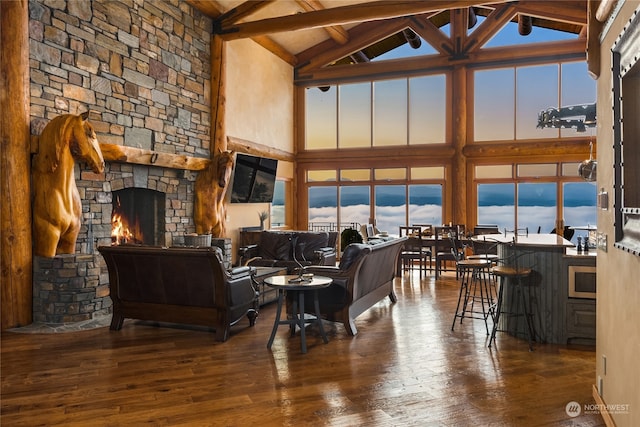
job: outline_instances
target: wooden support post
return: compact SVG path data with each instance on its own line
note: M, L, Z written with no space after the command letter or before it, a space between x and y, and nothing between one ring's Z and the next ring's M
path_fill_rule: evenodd
M211 42L211 117L212 127L211 145L210 150L212 160L217 151L225 151L227 147L225 120L226 108L226 71L225 44L221 37L213 34Z
M30 324L32 320L32 270L30 184L30 147L29 124L30 109L29 84L29 44L28 21L28 0L0 1L0 25L2 53L0 63L0 104L2 112L0 116L0 132L2 136L0 168L2 172L1 187L2 196L0 229L1 233L1 270L0 285L1 289L0 308L2 330Z
M453 146L455 150L455 154L452 158L452 183L451 185L454 190L452 196L452 219L454 223L461 224L467 224L467 160L464 154L464 148L467 142L467 124L468 120L467 99L467 79L466 75L467 71L467 67L454 67L452 75L452 100Z

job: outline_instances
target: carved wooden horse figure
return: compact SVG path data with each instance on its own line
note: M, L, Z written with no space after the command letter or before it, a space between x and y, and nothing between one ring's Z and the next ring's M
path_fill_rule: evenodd
M52 119L43 130L39 140L39 152L34 156L32 165L33 195L34 253L39 256L52 257L58 254L69 254L74 252L81 221L81 202L74 176L74 164L76 159L85 161L95 173L102 173L104 169L104 161L94 129L88 121L89 111L79 115L65 114Z
M230 178L234 163L234 152L230 151L219 151L212 160L207 168L199 173L195 182L195 195L194 218L197 234L212 234L212 237L219 238L225 237L226 233L225 220L226 214L225 195Z

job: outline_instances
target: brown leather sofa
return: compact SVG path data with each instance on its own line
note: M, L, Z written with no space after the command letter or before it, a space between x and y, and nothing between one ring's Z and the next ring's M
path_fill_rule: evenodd
M250 267L241 267L228 270L224 268L221 250L216 247L198 248L164 247L134 245L119 245L115 246L102 246L98 248L105 260L109 275L110 295L113 301L113 316L110 329L120 330L125 318L129 318L207 326L215 329L216 341L227 341L231 328L247 314L250 326L254 326L257 315L257 293L253 287Z
M336 266L336 247L338 232L292 231L268 231L261 232L258 244L244 246L239 249L239 264L256 267L277 267L286 268L291 273L301 266L320 265Z
M305 272L332 278L334 282L328 287L317 291L322 318L334 322L342 322L349 335L357 335L357 330L354 319L387 296L394 304L397 300L394 289L394 279L396 275L396 268L399 254L407 237L390 239L390 240L370 245L368 244L352 243L345 248L338 266L310 266L305 268ZM305 301L305 313L315 313L313 301ZM288 311L291 312L291 301L288 299Z

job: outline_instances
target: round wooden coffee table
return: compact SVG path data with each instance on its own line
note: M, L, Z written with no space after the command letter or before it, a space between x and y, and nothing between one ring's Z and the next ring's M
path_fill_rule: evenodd
M271 348L278 326L284 324L289 325L293 334L297 325L300 329L301 341L301 352L306 354L307 350L305 331L305 325L308 323L314 323L318 325L322 337L325 344L328 342L323 326L320 314L319 304L317 290L328 287L332 282L332 278L321 276L314 276L308 280L302 279L297 275L286 275L282 276L273 276L264 279L264 283L278 291L277 308L276 316L270 338L266 347ZM292 319L281 320L281 313L285 292L294 292L293 307ZM310 291L313 292L315 314L315 318L311 319L305 319L304 313L305 301L305 294Z

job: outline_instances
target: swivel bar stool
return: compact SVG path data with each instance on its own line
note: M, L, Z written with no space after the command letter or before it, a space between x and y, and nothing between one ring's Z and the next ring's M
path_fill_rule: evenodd
M528 310L524 290L525 282L533 272L532 268L519 266L518 261L520 256L517 252L515 240L507 244L511 250L511 254L497 265L491 268L491 272L500 279L500 285L498 293L498 299L495 311L494 324L488 346L490 348L495 339L497 331L510 332L506 329L499 329L502 315L508 316L502 321L507 328L515 318L515 336L518 332L519 318L524 316L526 325L525 330L529 346L529 351L533 350L532 342L535 335L531 315ZM509 306L505 307L504 296L505 286L509 286Z
M458 317L461 324L464 318L469 318L480 319L484 321L487 334L489 336L488 321L488 317L494 318L494 311L493 294L487 277L491 266L491 261L486 259L462 259L459 253L452 249L452 253L456 261L456 266L460 279L460 288L458 301L451 328L453 332Z

